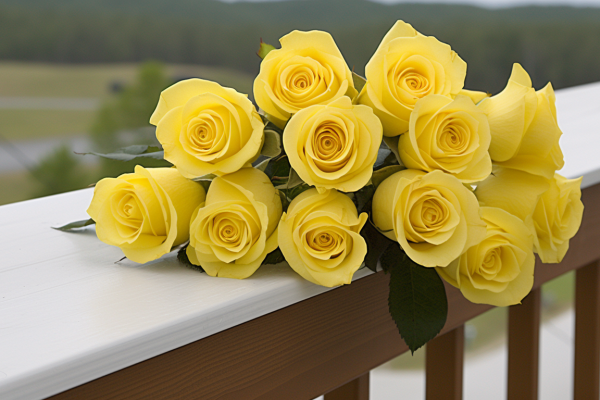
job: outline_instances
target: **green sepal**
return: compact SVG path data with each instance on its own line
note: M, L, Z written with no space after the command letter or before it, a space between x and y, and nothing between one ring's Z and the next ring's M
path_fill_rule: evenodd
M90 218L90 219L83 220L72 222L68 224L58 227L52 227L52 230L53 229L65 232L75 232L84 227L95 224L94 220Z
M366 84L367 82L366 78L363 77L357 74L353 71L352 72L353 84L358 93L360 93Z
M260 46L258 51L257 54L261 59L265 58L269 52L276 49L275 47L262 41L262 37L260 40Z
M95 155L104 158L121 161L131 161L140 158L149 158L163 160L164 158L164 152L160 146L138 145L133 145L118 149L111 153L99 153L95 152L75 153L79 155Z
M434 268L427 268L417 264L408 257L401 249L399 245L392 245L383 253L380 261L383 268L391 274L390 278L388 304L390 313L402 337L413 354L418 349L436 336L442 329L446 322L448 311L448 304L444 284Z

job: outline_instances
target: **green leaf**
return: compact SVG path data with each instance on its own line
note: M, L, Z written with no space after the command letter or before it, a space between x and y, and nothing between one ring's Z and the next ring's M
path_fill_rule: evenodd
M395 155L399 165L404 166L404 165L400 157L399 151L398 148L399 136L391 137L384 136L383 141L393 153Z
M375 272L381 256L389 246L397 243L391 240L377 230L369 219L361 231L361 234L365 240L367 245L367 254L364 261L366 267Z
M292 200L300 194L307 190L311 188L311 186L305 183L296 186L286 191L287 193L287 197L291 200Z
M52 227L52 229L55 229L60 231L69 232L75 232L78 230L87 226L95 224L94 220L90 218L90 219L83 220L77 221L58 227Z
M412 353L432 339L439 333L444 326L447 318L448 307L444 284L434 268L427 268L413 262L401 249L399 245L392 245L384 252L381 258L382 267L391 273L388 302L390 314L395 322L400 334L408 346Z
M277 132L273 130L264 130L264 142L260 153L264 156L272 158L277 156L281 154L282 149L281 140L281 135Z
M363 77L357 74L353 71L352 73L353 83L356 90L360 93L367 82L367 80Z
M353 198L355 204L359 213L365 211L370 208L370 204L375 191L375 187L371 184L366 185L366 186L351 194Z
M262 265L267 265L278 264L284 261L285 261L285 259L280 249L278 248L272 252L267 255L265 259L262 263Z
M392 165L380 169L373 172L372 176L371 181L375 189L387 178L397 172L406 168L404 166L396 165Z
M79 155L94 155L109 159L121 161L130 161L139 158L149 158L162 160L164 157L164 152L161 147L144 145L134 145L118 149L111 153L99 153L95 152L75 153Z
M205 272L201 266L195 265L190 261L187 255L187 251L188 245L186 245L180 249L179 250L177 254L177 258L179 261L181 263L187 267L200 272Z
M297 186L304 184L304 182L299 176L296 172L296 171L291 168L290 168L287 182L284 183L277 186L276 185L276 189L283 189L288 190L296 187Z
M286 155L283 155L272 160L266 167L264 171L271 180L275 186L279 185L288 181L291 167L288 159Z
M211 182L218 176L214 174L207 174L202 176L194 178L191 180L198 182Z
M262 41L262 37L260 40L260 46L258 51L257 54L261 59L265 58L269 52L276 49L275 47Z
M258 160L253 163L253 167L260 170L260 171L265 172L267 168L269 163L272 159L273 158L269 157L259 161Z

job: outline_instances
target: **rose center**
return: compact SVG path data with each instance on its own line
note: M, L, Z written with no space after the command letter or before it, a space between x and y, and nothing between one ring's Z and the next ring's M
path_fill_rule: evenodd
M316 128L312 136L312 139L306 153L314 162L317 168L324 172L334 172L339 170L344 167L352 155L351 146L346 129L334 122L325 122Z
M425 228L430 229L434 229L438 228L443 225L447 218L447 211L445 207L436 199L431 198L424 201L422 209L422 218Z
M306 237L307 247L311 254L321 259L333 259L338 257L344 252L344 238L337 233L324 227L323 229L314 230L308 233Z
M202 110L196 117L191 119L188 123L186 131L186 136L182 139L184 143L184 148L192 155L202 159L209 157L207 160L211 160L219 155L223 149L227 141L226 126L223 121L224 117L214 110Z
M482 263L478 272L485 278L493 279L502 268L502 262L501 255L502 249L496 246L495 248L488 250L485 255Z
M448 154L461 154L468 150L469 142L469 137L468 128L458 121L454 120L449 120L442 128L438 137L437 146L443 151Z

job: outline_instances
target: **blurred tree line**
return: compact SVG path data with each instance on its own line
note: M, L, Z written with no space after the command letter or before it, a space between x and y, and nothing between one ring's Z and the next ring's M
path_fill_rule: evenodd
M360 0L299 0L257 3L226 3L210 0L35 0L0 0L0 59L75 63L143 61L151 58L165 62L224 66L257 74L259 61L255 54L260 37L275 45L279 37L294 29L322 29L331 32L351 67L360 73L385 33L397 19L404 19L426 35L433 35L451 45L468 64L467 87L496 93L504 87L513 62L521 62L530 73L537 88L550 81L558 88L600 80L600 8L544 7L527 7L493 10L461 5L404 4L386 5Z

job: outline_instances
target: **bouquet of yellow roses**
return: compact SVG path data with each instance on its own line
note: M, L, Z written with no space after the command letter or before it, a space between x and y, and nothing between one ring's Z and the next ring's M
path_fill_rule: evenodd
M133 173L98 181L88 213L92 220L68 225L65 230L95 222L98 239L121 248L127 258L142 264L178 249L178 259L214 277L243 279L251 276L261 265L286 262L300 277L327 288L351 283L354 273L363 266L390 273L389 311L412 352L440 333L447 317L447 303L443 280L460 289L469 301L500 306L516 305L533 289L535 252L544 263L560 263L582 219L580 180L569 180L555 173L565 164L559 144L561 132L557 124L554 93L551 84L536 92L526 71L516 63L505 90L496 95L463 89L467 64L446 44L418 32L410 25L399 20L388 32L366 66L366 80L351 71L329 33L294 31L280 39L280 49L260 42L261 71L254 81L254 98L260 110L242 93L199 78L180 81L164 91L151 118L161 149L134 145L106 158L165 157L175 168L136 169Z

